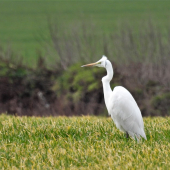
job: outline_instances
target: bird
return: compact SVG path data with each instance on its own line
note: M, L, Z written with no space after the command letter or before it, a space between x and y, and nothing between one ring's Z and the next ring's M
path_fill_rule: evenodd
M140 141L142 137L146 140L147 140L144 129L144 125L143 120L140 109L139 108L135 100L129 91L125 88L121 86L117 86L112 90L110 86L110 81L112 80L114 73L113 69L112 64L104 54L101 59L95 63L87 64L80 67L88 67L93 66L102 67L106 69L107 73L107 75L102 78L104 97L105 104L109 114L113 120L116 126L119 130L124 132L127 138L131 137L135 140Z

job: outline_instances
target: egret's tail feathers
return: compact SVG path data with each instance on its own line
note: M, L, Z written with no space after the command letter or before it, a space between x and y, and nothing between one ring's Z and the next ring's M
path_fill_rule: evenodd
M133 139L138 141L138 143L141 139L141 137L145 139L146 141L147 139L144 131L142 130L140 134L137 134L132 132L128 132L129 134Z
M142 128L140 136L144 138L146 140L147 140L146 135L143 129Z

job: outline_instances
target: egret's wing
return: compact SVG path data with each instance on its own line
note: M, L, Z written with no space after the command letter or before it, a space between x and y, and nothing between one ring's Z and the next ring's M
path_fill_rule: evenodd
M112 95L110 99L110 111L111 116L115 122L116 125L121 129L128 132L133 138L135 134L136 135L139 135L145 138L146 138L144 131L143 119L142 118L140 110L136 102L132 96L129 91L128 91L124 88L120 86L117 86L113 91Z

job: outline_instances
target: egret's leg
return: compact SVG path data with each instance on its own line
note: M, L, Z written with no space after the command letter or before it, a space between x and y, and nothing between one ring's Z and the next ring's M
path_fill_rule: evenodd
M129 138L129 135L127 131L126 134L126 138Z

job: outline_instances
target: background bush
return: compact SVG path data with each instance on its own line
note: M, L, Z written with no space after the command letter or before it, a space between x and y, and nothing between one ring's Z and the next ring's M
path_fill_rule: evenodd
M50 25L50 32L52 41L50 45L47 45L49 56L56 56L55 62L51 63L47 60L46 56L42 56L39 52L39 58L37 62L37 66L33 68L24 65L18 56L15 56L11 49L3 50L1 47L0 66L0 84L1 88L0 95L0 111L10 113L8 114L45 116L50 115L76 115L89 114L98 115L102 114L106 115L107 113L104 102L103 92L101 80L106 73L105 69L101 68L81 68L81 65L99 60L103 54L107 55L109 59L112 63L114 68L114 77L111 83L112 88L118 85L123 86L129 90L136 100L144 116L163 115L161 116L169 115L170 110L169 105L170 73L170 61L169 56L170 52L169 45L170 47L169 28L166 28L166 36L160 29L156 27L149 21L144 27L137 32L126 24L120 27L119 32L107 34L95 34L95 27L86 27L87 23L72 27L69 32L61 34L60 28L54 25Z

